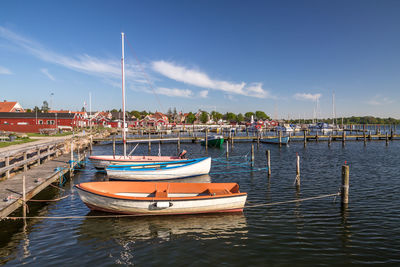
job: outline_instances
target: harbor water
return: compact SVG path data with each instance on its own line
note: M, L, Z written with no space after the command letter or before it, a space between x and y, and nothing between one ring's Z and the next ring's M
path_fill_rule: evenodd
M227 266L300 266L328 265L332 266L355 265L400 265L400 141L389 141L388 145L383 141L368 141L365 147L363 142L349 141L343 146L341 142L333 142L329 148L326 142L309 142L306 147L302 142L294 142L282 147L255 143L255 165L251 169L249 161L252 142L236 143L230 149L230 159L226 160L225 149L206 149L199 144L181 143L181 149L187 150L190 158L210 155L213 159L210 175L181 180L176 182L237 182L240 186L240 191L249 193L244 213L113 218L89 218L94 215L109 215L104 213L90 211L81 201L73 185L82 182L107 180L105 173L96 172L90 162L60 189L49 187L34 199L52 199L69 196L58 201L50 202L30 202L28 216L67 217L63 219L41 218L22 220L4 220L0 222L0 264L7 266L104 266L125 265L148 266L200 266L221 264ZM341 207L340 198L331 197L295 202L285 202L336 193L341 189L341 167L346 162L350 168L350 194L348 207ZM112 154L112 144L93 146L93 154ZM301 181L300 189L295 187L296 167L296 152L300 155ZM177 154L176 144L162 144L160 150L163 155ZM269 178L266 171L266 150L271 150L271 168L272 174ZM148 154L147 143L138 146L134 154ZM159 151L159 144L153 144L151 152L155 156ZM122 148L119 144L116 152L121 154ZM19 211L12 216L21 216Z

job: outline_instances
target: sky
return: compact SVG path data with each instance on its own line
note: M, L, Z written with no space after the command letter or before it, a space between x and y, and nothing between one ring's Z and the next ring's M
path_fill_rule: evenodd
M400 1L340 0L333 1L317 0L248 1L220 0L175 1L171 0L127 1L90 1L86 0L52 1L1 0L0 5L0 100L17 101L25 108L41 107L44 101L48 102L51 109L80 110L85 106L87 110L103 110L120 109L122 105L121 72L121 31L125 34L126 109L167 112L169 108L185 112L198 110L241 113L263 111L273 118L286 119L367 116L400 118Z

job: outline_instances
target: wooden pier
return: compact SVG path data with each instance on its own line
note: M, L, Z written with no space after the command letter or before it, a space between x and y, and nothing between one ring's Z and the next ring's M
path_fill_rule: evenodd
M86 157L84 150L89 145L87 141L82 142L82 139L71 139L37 146L33 145L28 146L24 149L20 149L0 155L3 160L1 163L5 166L0 168L0 174L2 177L0 183L0 219L5 217L19 208L24 205L24 196L23 192L25 191L25 203L52 183L68 178L71 176L76 165ZM71 147L75 152L71 154Z

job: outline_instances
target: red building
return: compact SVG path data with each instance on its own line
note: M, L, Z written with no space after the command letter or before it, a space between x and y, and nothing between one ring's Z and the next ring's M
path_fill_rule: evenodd
M42 129L54 129L71 130L78 127L83 124L79 123L84 119L82 115L74 113L52 113L20 112L0 112L0 131L23 132L29 132L38 133Z

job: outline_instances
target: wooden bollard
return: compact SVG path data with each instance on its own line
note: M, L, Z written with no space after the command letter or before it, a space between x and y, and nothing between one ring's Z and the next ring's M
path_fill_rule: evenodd
M208 147L208 128L206 128L205 131L205 148L207 151Z
M270 150L266 150L267 164L268 172L268 176L272 175L271 174L271 169L270 154Z
M363 133L363 137L364 145L366 145L366 133L364 128ZM365 129L365 124L364 127Z
M234 137L232 135L231 141L231 145L233 149L234 143ZM233 135L236 136L236 134Z
M347 165L342 165L342 183L341 196L341 200L342 204L348 204L349 186L349 166Z
M41 155L40 149L41 151L40 146L37 151L37 156L38 160L37 161L37 165L40 165L41 163L41 158L40 153Z
M331 133L328 138L328 147L332 146L331 145L332 139L332 133Z
M315 137L317 143L319 139L318 131L316 131L316 134Z
M73 167L74 157L73 153L74 149L74 145L72 139L71 142L71 149L70 153L71 151L70 156L70 173L72 173Z
M10 164L10 159L8 155L5 159L5 167L8 167ZM7 170L6 173L6 178L10 178L10 170Z
M149 139L148 144L148 153L150 156L151 152L151 135L149 131L148 136L148 141Z
M346 138L346 133L347 132L343 131L342 136L342 144L344 147Z
M26 215L26 179L25 175L23 175L22 180L22 187L23 193L22 191L23 199L23 204L22 202L23 208L23 216L25 219Z
M93 137L91 134L90 139L90 151L92 151L93 145Z
M368 139L370 142L372 138L371 134L371 131L368 131Z
M260 134L261 133L257 132L257 150L259 148L260 140Z
M24 162L25 162L23 166L24 168L24 172L26 172L28 168L28 165L26 161L27 161L27 154L26 150L23 154L23 158Z
M390 131L390 140L393 140L393 130L391 126Z
M306 146L307 142L306 131L302 132L304 133L304 146Z
M229 158L229 142L227 139L226 144L226 158Z
M279 131L279 147L283 146L282 145L281 139L282 137L282 133L283 132Z
M254 164L254 144L252 144L251 147L251 165L253 168Z
M388 139L389 141L388 137L388 133L386 131L385 141L386 139L386 147L388 144Z
M117 154L115 152L116 148L115 141L116 143L115 139L115 135L113 135L113 158L115 158L115 154Z
M299 157L298 153L296 153L296 187L299 187L300 185L300 155Z
M178 133L177 148L178 155L180 152L180 130Z

